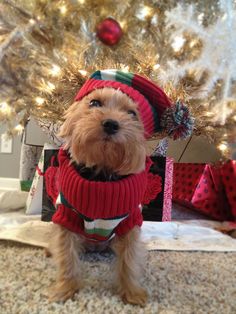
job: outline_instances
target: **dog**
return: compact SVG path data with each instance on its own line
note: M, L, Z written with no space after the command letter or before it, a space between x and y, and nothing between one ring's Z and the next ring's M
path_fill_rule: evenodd
M148 174L151 165L151 161L146 152L146 140L157 132L164 132L175 139L190 136L193 129L193 121L186 106L179 102L174 106L162 89L146 78L136 74L113 70L104 70L94 72L81 88L75 98L75 102L68 109L59 135L64 139L64 144L58 154L59 166L59 192L55 203L56 209L52 219L54 227L50 250L57 266L57 279L51 290L51 300L56 301L60 300L64 301L72 297L83 286L80 257L84 250L101 251L109 246L114 250L116 257L115 281L117 286L117 290L124 302L142 306L146 304L148 295L146 289L140 284L145 266L146 249L140 237L142 220L141 204L147 188Z
M60 136L66 140L64 148L69 150L72 162L76 165L82 165L88 169L92 169L92 175L97 176L103 174L108 181L113 175L120 178L145 171L146 149L143 126L136 103L121 91L109 88L103 88L92 92L78 103L76 102L70 107L65 116L65 121L62 126ZM54 236L50 249L58 269L57 281L52 290L51 300L65 300L72 297L82 286L82 279L80 254L87 248L91 250L101 251L109 245L115 251L117 259L115 272L118 291L124 301L130 303L144 306L147 300L147 292L139 283L144 266L145 248L140 238L140 227L136 226L124 236L116 237L110 241L103 243L91 243L81 236L73 233L60 225L55 224L53 232Z

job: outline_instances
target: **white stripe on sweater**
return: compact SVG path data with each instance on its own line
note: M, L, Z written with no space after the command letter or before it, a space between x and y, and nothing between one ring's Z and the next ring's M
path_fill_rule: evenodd
M126 218L128 217L126 215L125 217L106 220L102 219L96 219L92 221L88 221L84 220L84 225L87 230L100 229L109 230L113 230L120 222Z

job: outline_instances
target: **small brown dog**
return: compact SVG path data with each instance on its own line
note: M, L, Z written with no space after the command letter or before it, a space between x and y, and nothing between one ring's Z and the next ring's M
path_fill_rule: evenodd
M104 88L93 91L79 103L75 102L67 111L66 118L61 130L60 136L66 139L65 148L69 149L72 160L78 164L82 164L89 168L96 166L97 173L105 169L109 176L113 174L121 176L142 172L145 168L146 152L143 125L139 116L137 105L125 94L118 90L110 88ZM145 248L140 239L140 227L135 227L124 236L120 237L115 237L112 241L108 241L100 243L89 243L82 237L74 233L59 225L55 224L53 232L55 236L51 244L50 249L58 267L58 276L56 285L52 287L52 291L51 300L65 300L72 297L76 291L80 289L82 285L81 263L79 256L87 246L91 249L92 245L95 250L100 250L111 244L117 256L117 263L116 267L118 290L124 301L135 304L144 305L147 299L147 294L145 289L141 287L139 281L144 265ZM110 126L105 123L110 122Z
M141 206L147 185L147 176L151 163L146 154L145 140L153 134L164 130L175 138L191 135L193 124L186 107L179 102L174 107L164 92L152 82L138 75L112 70L96 71L79 91L72 106L68 110L65 116L65 121L62 126L60 136L64 138L65 142L59 153L59 193L56 203L56 211L53 217L54 227L54 237L51 243L50 250L58 266L57 282L52 289L51 300L65 300L72 297L82 286L81 261L79 257L84 249L96 250L101 251L110 244L117 256L116 269L116 281L119 293L124 301L133 304L144 306L147 300L147 291L141 286L140 281L144 267L145 248L140 238L140 228L142 224Z

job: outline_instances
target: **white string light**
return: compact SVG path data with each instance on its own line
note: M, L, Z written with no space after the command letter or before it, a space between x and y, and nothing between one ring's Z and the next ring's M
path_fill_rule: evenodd
M19 134L21 134L23 132L24 128L21 124L19 124L13 129Z
M35 100L38 105L42 105L44 103L45 99L40 97L36 97Z
M228 150L228 146L226 142L223 142L221 143L217 146L219 150L223 152L223 153L227 151Z
M149 6L143 5L138 11L136 14L136 17L141 20L144 20L151 15L152 10Z
M67 9L66 5L63 5L59 7L59 9L62 15L65 15L67 11Z
M61 72L61 69L58 65L54 64L53 64L51 69L49 70L50 74L54 76L58 76Z
M173 50L176 52L180 51L184 44L186 40L183 36L176 36L174 39L174 40L171 46L172 46Z
M3 114L8 115L10 115L12 112L12 108L6 103L8 102L4 102L0 103L0 110Z
M85 76L83 77L87 76L88 72L84 70L79 70L78 72L83 76Z

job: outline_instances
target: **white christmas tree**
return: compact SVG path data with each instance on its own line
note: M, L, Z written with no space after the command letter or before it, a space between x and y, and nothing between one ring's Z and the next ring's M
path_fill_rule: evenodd
M180 63L175 60L167 62L166 70L161 77L163 81L173 80L176 83L188 73L194 73L196 79L200 80L205 72L207 74L205 83L202 89L201 95L197 95L203 98L209 96L217 84L222 84L220 96L215 97L213 104L214 119L221 124L224 124L228 116L233 112L232 108L235 104L236 96L233 92L233 86L236 80L236 11L231 0L221 0L220 3L221 14L214 24L204 27L202 22L204 15L203 13L198 13L194 5L185 6L179 5L166 13L166 22L168 28L174 28L171 37L173 49L178 50L185 44L185 36L188 34L195 35L197 39L201 41L202 45L200 56L192 61L180 62ZM194 40L191 42L194 44Z

